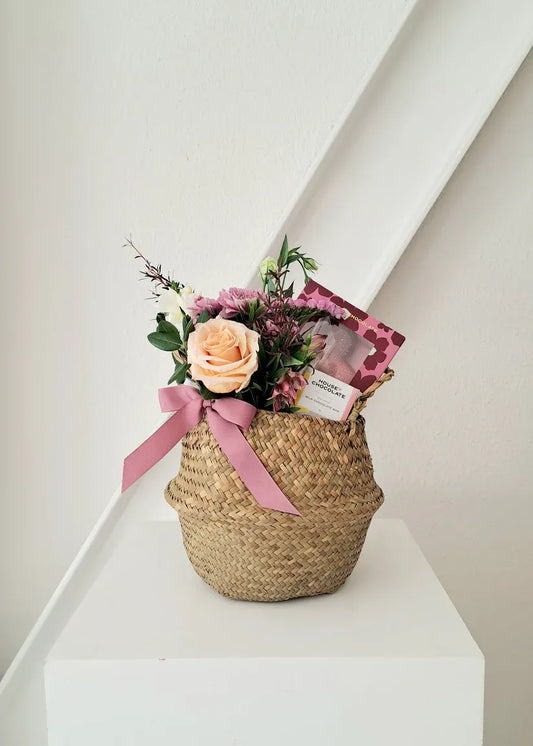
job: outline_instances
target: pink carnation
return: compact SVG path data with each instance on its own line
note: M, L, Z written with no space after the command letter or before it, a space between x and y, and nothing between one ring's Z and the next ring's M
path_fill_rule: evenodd
M325 311L335 318L341 320L346 318L346 311L331 301L320 298L313 298L303 299L298 298L296 299L290 299L291 305L296 308L301 308L305 307L310 308L314 308L321 311Z
M218 300L201 296L197 296L188 309L190 314L194 322L203 311L207 311L212 319L217 316L221 311L222 307Z
M303 388L308 383L301 373L289 369L281 376L274 388L272 397L273 399L273 409L276 413L286 406L290 407L294 405L299 390Z
M221 315L226 318L230 318L242 312L245 312L251 302L258 298L264 301L265 295L259 291L251 289L231 287L229 290L221 290L218 297L218 302L221 307Z

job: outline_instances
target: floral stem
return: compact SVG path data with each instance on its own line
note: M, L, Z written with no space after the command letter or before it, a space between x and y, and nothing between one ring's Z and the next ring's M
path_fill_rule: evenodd
M151 289L152 295L157 298L161 294L156 291L160 288L167 289L172 289L179 291L183 286L169 277L162 274L161 264L155 267L134 244L131 237L126 239L126 243L122 246L132 248L135 253L135 258L141 260L144 264L144 270L140 270L143 279L147 279L151 282L155 283L155 288Z

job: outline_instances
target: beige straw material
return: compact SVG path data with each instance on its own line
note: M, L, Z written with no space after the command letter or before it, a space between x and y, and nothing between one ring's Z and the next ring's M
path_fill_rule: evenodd
M261 508L244 485L213 437L204 418L183 440L180 473L167 485L165 499L178 512L185 549L197 575L222 594L237 600L275 601L334 592L346 581L356 564L372 517L383 501L383 493L374 480L372 464L364 431L364 419L359 415L346 422L336 422L304 415L278 414L259 410L244 436L280 488L302 515L296 516Z

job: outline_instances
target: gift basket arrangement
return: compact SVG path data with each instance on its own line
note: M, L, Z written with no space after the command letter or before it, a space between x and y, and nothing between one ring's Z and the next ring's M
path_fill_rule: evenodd
M232 288L220 292L217 298L207 298L165 275L133 246L157 303L156 330L147 337L154 346L172 355L173 371L167 386L159 391L161 410L172 413L165 424L124 461L123 490L127 488L181 439L182 453L179 473L165 488L166 501L178 512L185 549L197 575L223 595L241 600L275 601L334 592L347 580L357 562L371 519L383 501L383 493L375 481L361 411L376 389L393 375L388 365L405 337L317 284L309 275L319 268L299 247L290 249L286 237L277 258L269 257L259 265L262 289ZM306 285L295 299L291 271L300 268Z

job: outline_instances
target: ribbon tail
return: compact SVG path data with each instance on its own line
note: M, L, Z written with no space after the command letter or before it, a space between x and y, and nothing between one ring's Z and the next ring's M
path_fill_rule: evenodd
M222 450L244 483L261 507L296 515L301 515L286 497L272 478L254 451L248 443L237 425L225 419L212 409L207 409L208 424Z
M135 450L125 458L123 467L122 492L126 490L136 481L166 455L193 426L187 417L183 418L183 412L176 412Z

